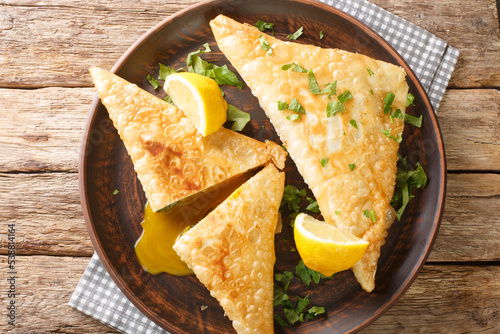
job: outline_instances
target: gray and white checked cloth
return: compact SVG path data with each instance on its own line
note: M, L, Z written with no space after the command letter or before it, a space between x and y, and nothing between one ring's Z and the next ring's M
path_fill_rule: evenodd
M358 19L371 28L392 45L406 61L418 77L429 96L434 109L437 110L444 94L459 55L459 51L431 33L364 0L320 0L323 2L339 9ZM70 300L69 305L90 316L124 333L168 333L146 317L125 297L107 273L96 254L94 254L90 262Z

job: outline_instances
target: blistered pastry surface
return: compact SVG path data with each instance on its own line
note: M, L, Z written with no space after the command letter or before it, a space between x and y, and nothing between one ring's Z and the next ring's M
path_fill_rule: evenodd
M210 291L211 295L218 300L238 333L260 333L265 334L273 332L273 270L275 261L274 238L279 208L284 188L284 173L279 172L271 163L239 188L225 201L199 223L186 233L175 243L174 248L184 262L191 268L198 278Z
M92 68L91 72L97 91L130 155L139 178L153 210L157 211L176 201L198 192L233 176L272 160L283 163L285 154L279 145L271 142L263 143L230 130L223 128L204 138L182 112L182 111L121 78L102 69Z
M383 99L390 91L396 95L392 107L404 113L408 89L404 70L400 67L364 56L336 49L325 49L314 46L281 41L250 26L241 24L220 14L210 23L219 47L250 87L273 124L304 179L313 191L325 220L348 232L364 238L374 244L365 255L366 265L353 270L370 272L356 277L374 277L380 248L385 239L387 222L386 216L394 190L398 147L399 143L383 134L381 130L392 129L391 135L395 137L403 131L404 123L401 119L392 119L383 112ZM354 98L345 103L345 111L329 118L325 113L328 102L337 101L335 96L328 98L327 94L313 95L309 89L308 73L280 70L283 64L295 63L312 70L321 89L333 81L337 81L337 96L349 90ZM278 110L277 100L290 103L293 97L302 104L306 113L297 121L290 121L285 117L295 113L289 110ZM261 49L260 33L273 48L271 56ZM377 219L376 224L364 215L365 210L373 210ZM368 290L372 284L371 279L359 282ZM320 160L329 158L325 167L321 166ZM356 123L357 129L350 123L353 119ZM354 170L350 171L349 164L355 165Z

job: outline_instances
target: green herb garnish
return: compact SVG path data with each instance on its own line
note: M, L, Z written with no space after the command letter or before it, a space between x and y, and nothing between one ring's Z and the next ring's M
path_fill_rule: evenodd
M320 163L322 167L325 167L329 160L329 158L322 158L321 160L320 158Z
M373 91L373 90L368 91L371 93L372 96L374 94Z
M280 211L286 206L290 210L294 210L292 211L299 212L300 210L299 203L301 202L301 198L306 196L306 189L298 190L295 186L291 185L286 185L284 189L284 195L283 193L282 201L280 207Z
M414 105L414 101L415 97L410 93L409 92L407 96L406 107L407 107L411 105Z
M267 51L266 55L272 55L272 48L269 44L265 38L262 34L259 34L259 40L261 45L261 49Z
M301 115L297 114L293 114L285 117L287 118L287 119L291 121L296 121L301 119Z
M201 49L195 52L189 54L186 59L187 70L190 72L200 74L211 78L215 80L218 85L228 85L237 86L241 90L243 86L243 82L239 80L235 73L229 70L226 64L220 67L215 64L208 62L199 57L199 53L200 54L212 51L208 47L208 43L205 44L205 50Z
M327 104L326 113L327 117L335 116L338 112L340 112L342 113L344 109L344 105L340 102L338 101L334 101L336 102L330 102Z
M243 129L246 125L251 119L251 117L249 113L245 112L242 111L230 104L228 104L227 116L227 120L229 121L233 121L234 123L232 125L231 129L235 131L242 131Z
M306 210L311 211L309 212L320 213L319 207L317 201L314 201L310 203L306 208Z
M341 211L340 210L336 210L335 213L337 216L339 215Z
M274 23L262 22L264 21L259 20L253 25L255 26L259 29L258 30L262 32L266 30L267 29L272 30L272 35L274 35Z
M389 138L395 140L396 142L401 143L402 141L402 133L399 133L396 138L390 134L392 130L392 128L386 130L382 129L381 130L382 133Z
M319 35L320 40L323 39L324 35L323 31L321 31L320 30Z
M303 34L303 29L305 28L301 27L296 31L296 32L287 36L287 38L291 40L295 40Z
M177 72L173 67L162 65L164 64L159 63L159 74L158 79L161 80L165 80L167 77L169 75Z
M369 75L370 76L374 75L374 71L373 73L368 67L366 67L367 71L368 71Z
M397 217L399 221L409 201L413 197L412 193L414 188L420 188L425 186L427 181L427 177L422 167L419 163L416 164L416 168L414 170L410 170L406 160L407 159L400 156L401 164L396 175L396 190L390 204L394 207L401 205L397 213Z
M160 84L157 80L150 75L147 75L147 79L151 85L152 85L155 90L159 88Z
M349 121L349 125L350 124L356 129L358 129L356 121L353 119Z
M348 164L349 169L352 171L354 170L355 166L355 164Z
M115 189L112 194L115 195L117 195L119 192L119 190L117 189Z
M309 70L308 78L309 80L309 89L312 94L320 94L321 92L321 91L317 82L314 74L312 70Z
M294 98L293 97L288 107L289 110L294 111L298 113L305 114L305 110L299 102Z
M278 109L279 110L284 110L288 109L288 103L285 101L277 101Z
M384 105L384 113L387 114L391 112L392 111L392 107L391 107L395 97L395 94L391 92L389 92L386 96L383 101Z
M285 71L291 68L292 68L292 71L297 72L303 73L307 73L309 71L300 65L295 63L290 63L288 64L282 65L281 70L285 70Z
M407 123L415 126L419 128L421 127L422 123L423 116L421 114L418 118L413 116L406 113L405 112L404 119L405 123Z
M174 102L173 101L170 96L169 97L168 95L164 97L163 100L173 105L174 106L176 106Z
M338 100L343 104L352 98L352 95L350 91L349 90L345 91L345 92L338 96Z

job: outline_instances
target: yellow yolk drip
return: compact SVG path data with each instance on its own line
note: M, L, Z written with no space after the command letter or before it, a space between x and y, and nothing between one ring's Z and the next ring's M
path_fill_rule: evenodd
M165 272L177 276L182 276L194 274L180 258L173 249L173 245L181 233L189 227L196 224L201 220L212 210L225 200L229 195L237 196L241 190L237 188L255 173L248 172L244 174L233 178L220 185L215 186L203 192L197 194L176 204L170 208L163 211L154 212L148 203L145 209L144 221L140 224L143 228L143 232L135 246L135 252L138 260L142 267L148 272L155 275Z

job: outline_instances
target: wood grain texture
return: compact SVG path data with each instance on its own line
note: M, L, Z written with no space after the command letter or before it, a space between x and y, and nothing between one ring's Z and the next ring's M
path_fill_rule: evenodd
M429 31L460 51L460 55L449 85L451 87L500 87L500 64L499 60L500 38L499 24L496 1L484 1L480 0L462 1L447 0L441 1L416 1L404 2L396 0L372 0L373 3Z
M389 311L361 333L442 333L444 328L450 333L477 332L494 333L500 331L500 308L498 304L500 297L500 266L466 266L426 265L404 296ZM87 265L90 258L35 256L18 256L19 265L18 292L16 299L18 310L18 324L14 329L4 322L0 322L0 332L8 333L118 333L112 329L70 307L67 303ZM7 286L5 280L0 280L0 289L4 290ZM6 267L6 256L0 256L2 266ZM2 307L1 316L5 316L6 309Z
M29 172L34 171L69 171L76 172L78 168L78 162L83 130L95 93L92 88L46 88L32 90L0 89L0 161L0 172L17 171Z
M22 89L0 89L0 168L0 172L21 171L25 172L38 171L62 171L77 172L78 162L83 130L95 93L93 88L68 88L54 87L30 90ZM438 117L443 135L449 170L496 171L500 170L500 94L496 89L481 89L455 90L447 90L438 113Z
M17 256L16 261L18 274L16 281L16 327L9 326L6 321L0 321L0 332L5 333L33 334L44 333L118 333L109 327L80 312L68 305L71 296L88 264L90 258L84 257L80 258L64 257L32 256ZM0 284L1 291L6 291L7 281L2 277ZM1 307L0 315L3 319L7 319L5 307ZM0 256L3 269L7 266L5 256ZM2 306L7 302L6 298L2 303Z
M471 90L450 90L445 95L438 113L438 117L445 145L448 170L500 170L500 94L499 90L473 89Z
M109 69L118 59L128 47L150 28L168 16L199 1L195 0L185 0L161 2L154 0L129 1L123 0L110 2L101 0L83 1L4 0L0 5L0 40L2 44L0 51L0 87L89 86L91 82L86 73L89 66L94 65ZM498 64L498 54L500 47L498 20L495 8L495 0L468 0L436 2L432 0L420 0L403 3L395 0L387 1L379 0L374 3L430 31L461 51L461 55L450 85L456 87L491 87L500 86L500 68Z
M40 174L0 174L0 220L3 224L16 223L17 227L18 254L34 254L84 256L92 256L93 248L83 220L78 193L78 178L76 173L42 173ZM500 218L491 212L492 208L500 208L500 174L448 174L448 191L444 216L438 236L430 256L429 261L500 261ZM0 254L7 254L6 230L0 230Z

